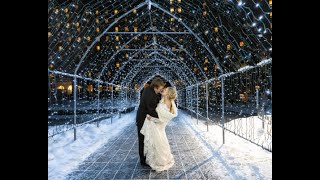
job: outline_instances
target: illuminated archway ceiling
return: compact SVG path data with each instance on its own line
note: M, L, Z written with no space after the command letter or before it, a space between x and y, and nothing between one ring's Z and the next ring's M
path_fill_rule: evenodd
M149 72L161 72L181 84L187 85L215 77L225 73L236 71L243 66L256 64L262 60L271 57L272 49L272 20L272 1L258 0L237 1L229 0L151 0L151 2L173 15L173 16L154 6L149 9L148 0L128 0L124 1L114 0L70 1L61 1L49 0L48 9L48 65L49 69L73 74L82 57L83 61L79 67L77 74L85 77L100 78L105 81L117 84L124 82L129 83L142 81ZM110 26L109 30L94 43L95 39ZM145 2L147 4L138 9L134 8ZM123 18L119 18L127 12L131 12ZM201 39L204 45L197 39L195 35ZM145 33L128 33L137 31ZM206 45L212 53L212 55L205 47ZM91 44L92 48L88 50ZM192 29L191 33L188 28Z

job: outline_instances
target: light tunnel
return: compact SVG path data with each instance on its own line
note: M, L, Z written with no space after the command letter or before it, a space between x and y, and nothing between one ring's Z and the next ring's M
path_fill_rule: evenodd
M272 152L272 117L272 0L258 0L132 0L121 1L115 0L74 0L70 1L48 0L48 139L61 133L74 130L74 139L77 139L77 128L87 124L99 124L102 120L110 119L111 123L116 121L121 116L134 111L139 104L141 89L155 77L159 77L165 81L167 85L176 87L178 94L176 102L180 111L205 124L208 132L211 125L218 125L224 131L230 132L250 142ZM262 137L257 138L255 131L256 126L260 126L268 132ZM255 118L260 119L257 125Z

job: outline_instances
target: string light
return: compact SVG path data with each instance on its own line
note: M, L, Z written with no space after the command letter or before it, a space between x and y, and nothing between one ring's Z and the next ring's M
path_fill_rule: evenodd
M48 5L48 65L50 69L73 74L81 59L82 59L77 75L86 77L88 71L92 72L91 78L96 78L101 71L101 81L117 84L118 91L122 91L121 83L128 83L130 88L137 89L136 84L140 85L145 77L152 76L156 72L169 79L182 89L186 87L221 75L227 72L236 72L242 63L248 65L254 65L261 61L261 54L265 53L264 57L271 57L272 25L271 21L272 15L272 0L257 3L249 1L230 1L225 2L195 1L184 3L180 0L171 0L160 4L165 11L178 15L176 19L154 6L151 11L145 6L135 9L123 17L119 18L137 6L129 3L110 1L108 6L101 2L93 2L89 1L83 4L58 5L49 0ZM78 84L83 83L80 92L85 94L87 89L93 92L91 97L98 98L93 94L102 86L97 86L91 81L82 81L79 77ZM191 33L186 35L182 34L157 34L165 31ZM155 32L154 36L139 33L143 31ZM258 84L264 89L270 81ZM141 61L137 59L154 59L158 59L154 61ZM105 88L111 90L112 86L103 84ZM64 78L64 75L56 75L55 78ZM69 90L69 84L64 86L64 90ZM110 26L108 33L101 33ZM205 103L201 101L200 106L205 108ZM137 33L124 33L120 31L131 32L133 31ZM227 91L233 86L226 86ZM51 95L52 102L57 103ZM71 102L71 98L63 97ZM139 50L145 48L154 50ZM120 94L114 94L120 99ZM216 87L218 83L208 89ZM101 40L96 38L101 35ZM53 84L51 88L57 88ZM239 92L236 97L239 99Z

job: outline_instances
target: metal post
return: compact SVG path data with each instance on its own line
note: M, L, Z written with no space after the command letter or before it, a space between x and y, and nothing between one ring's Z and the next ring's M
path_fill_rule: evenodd
M100 96L100 83L99 81L97 85L98 87L98 95L97 104L98 102L97 106L98 116L97 127L99 127L99 123L100 113L100 100L99 102Z
M222 132L223 140L223 144L225 144L225 129L224 124L225 126L224 111L224 78L222 78L221 81L221 89L222 105L222 117L221 115L222 123Z
M112 104L111 110L112 108L111 117L111 123L112 125L113 113L114 109L114 105L113 92L113 86L112 84L111 95L111 106Z
M128 105L128 96L127 98L128 94L128 89L129 91L128 86L127 84L126 86L126 108Z
M207 132L209 130L208 127L209 123L208 110L208 94L209 96L208 88L208 84L206 81L206 107L207 121Z
M74 142L76 139L76 100L77 92L76 94L77 90L77 80L75 76L74 78L74 86L73 90L74 98Z
M260 89L256 88L256 107L257 111L259 107L259 90Z
M190 89L191 95L189 96L191 104L190 107L190 119L192 119L193 107L193 102L192 104L193 100L193 95L192 97L193 93L192 90L193 92L192 87Z
M198 123L198 119L199 121L198 115L199 111L198 110L199 102L198 104L199 98L199 94L198 87L199 85L197 83L197 125Z

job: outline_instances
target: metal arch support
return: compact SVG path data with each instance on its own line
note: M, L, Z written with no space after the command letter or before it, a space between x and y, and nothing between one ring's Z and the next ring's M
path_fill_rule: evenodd
M138 70L136 71L135 71L131 78L127 81L125 82L129 82L132 81L133 78L136 77L136 76L139 71ZM125 79L129 79L127 77L132 74L133 71L132 71L128 74L127 75ZM183 80L183 77L182 79L180 75L176 75L182 80ZM139 70L141 70L143 68L141 67ZM172 71L169 66L168 68ZM173 72L175 72L174 70Z
M199 64L197 62L185 48L182 48L181 47L183 47L183 46L171 37L166 34L163 34L164 36L168 38L172 41L179 46L180 48L181 49L191 58L198 67L198 68L204 76L207 80L208 79L206 75L203 71Z
M129 75L132 74L133 71L130 71L129 74L127 74L127 76L124 78L127 79L128 75ZM134 75L135 77L137 73L137 70ZM186 80L188 79L187 76L185 76ZM138 66L141 62L138 64L134 66ZM164 55L163 57L167 59ZM156 53L151 53L151 54L155 54ZM158 53L157 53L157 54L162 55ZM171 60L169 59L168 59L169 61ZM182 79L181 76L180 79ZM189 84L190 84L190 83L188 80ZM164 62L159 62L162 63ZM141 67L140 69L142 69ZM131 82L131 79L130 80Z
M121 52L124 47L128 44L135 38L139 36L141 36L141 34L139 34L133 37L128 41L121 46L119 50L115 51L117 52L113 54L106 62L101 71L99 76L98 77L99 81L100 79L100 78L105 70L108 64L110 63L111 59L112 59L120 52ZM146 32L150 30L149 28L147 31L146 29Z
M127 77L133 73L130 73L134 71L130 71L129 75L128 73L127 76L124 78L129 80L124 82L127 83L131 81L132 81L132 79L136 76L139 71L138 70L136 71L135 71L132 77L133 78L128 79ZM164 62L160 61L158 61L162 64L163 64L167 67L172 71L172 68L171 70L170 66L165 65ZM182 78L181 77L178 73L177 76L182 80L184 79ZM187 77L185 75L185 77L187 81ZM142 67L139 69L140 70L144 67ZM173 72L175 72L174 70ZM122 84L124 84L123 82ZM190 82L189 83L190 85Z
M222 73L223 74L224 72L222 68L212 52L209 48L187 25L174 15L167 11L157 4L149 0L145 0L147 1L141 3L135 7L125 13L118 18L113 22L98 36L95 39L91 44L84 54L81 58L79 64L78 64L74 73L76 75L78 70L84 59L92 48L101 37L108 32L109 29L120 20L132 12L136 9L138 9L144 6L145 5L149 5L149 7L150 9L152 5L153 6L158 9L178 20L181 24L191 32L193 36L195 36L198 41L205 47L212 57L216 63L219 67L219 69Z
M124 61L126 62L122 65L124 66L120 66L122 67L118 70L120 71L117 71L117 72L113 78L112 81L113 83L115 79L118 75L124 68L127 63L131 61L132 57L131 59L130 57L128 61ZM151 44L146 47L144 48L147 48L153 45ZM138 53L140 52L137 52L132 55L134 56ZM102 74L101 72L100 74Z
M121 71L122 71L125 65L133 59L130 59L127 61L126 62L117 73L113 79L112 82L113 83L115 79L120 72ZM193 77L197 82L197 79L190 69L184 62L180 60L182 64L183 64L186 69L188 69ZM178 58L176 59L179 59L177 55L176 55L169 49L162 46L158 44L155 44L156 45L158 45L169 52L176 57ZM151 54L155 53L161 56L161 54L157 52L155 52L151 53ZM162 55L162 57L166 57L164 56ZM142 62L137 63L139 64ZM155 45L154 44L150 44L153 45ZM149 44L148 48L150 46ZM163 49L158 49L161 50ZM167 57L166 59L168 59Z
M95 39L91 44L84 54L80 60L79 64L78 64L74 73L76 75L78 70L84 59L92 48L101 37L114 25L120 20L132 12L136 9L138 9L142 7L148 3L148 1L145 1L141 3L135 7L125 13L118 18L107 27L100 35L95 38Z
M166 77L167 76L161 73L158 72L154 75L150 76L146 78L142 81L143 83L142 84L144 84L151 80L152 79L156 76L158 75L169 81L169 83L174 84L170 79ZM140 92L143 87L142 85L139 87L139 90Z
M134 68L130 70L132 71L130 71L125 78L126 80L128 76L128 75L132 73L133 71L132 70L136 70L134 69ZM149 55L155 54L162 55L156 52L153 52L150 54ZM141 62L136 65L136 66L140 65ZM167 59L164 55L163 57ZM184 76L186 77L188 76ZM185 78L187 79L189 78ZM170 60L169 59L169 61L170 61ZM137 74L137 73L136 72L136 74ZM181 77L181 79L182 79L182 78ZM131 81L131 80L130 79L130 81ZM189 83L190 85L190 82Z
M141 90L143 87L142 85L146 83L156 76L157 76L157 75L162 77L169 81L169 84L170 82L173 86L174 84L173 80L172 82L173 79L165 74L162 73L157 71L156 74L149 75L148 73L149 76L146 76L146 78L140 80L142 80L141 86L137 89Z
M218 66L220 71L223 75L224 71L214 55L208 46L202 41L200 37L195 34L191 29L191 28L187 26L184 22L179 19L179 18L172 14L168 11L164 9L159 5L157 3L151 2L150 2L152 6L155 6L153 7L157 8L170 16L178 20L178 22L179 22L192 33L192 35L196 37L196 38L206 49L210 54L213 59Z
M174 53L173 52L173 51L159 44L156 45L158 45L162 48L166 50L171 54L174 56L178 59L181 59ZM196 77L195 76L193 72L192 74L192 70L190 70L186 64L181 60L180 60L182 63L186 68L187 69L189 70L195 79L195 81L197 81L198 82ZM207 81L207 77L204 73L204 75ZM195 60L193 61L197 64ZM200 65L199 68L201 69ZM158 54L160 55L159 52Z
M124 68L127 63L131 61L131 59L129 59L121 68L113 78L113 80L111 82L113 83L116 77L118 77L118 75ZM157 52L154 52L148 55L157 54L168 60L174 64L175 66L175 63L166 57ZM185 63L182 62L186 69L188 69L191 73L194 78L195 78L194 74L192 72L185 64ZM142 61L137 64L135 65L139 65L143 62ZM183 71L181 72L184 74L185 74ZM187 77L186 74L185 77ZM190 83L188 80L189 84L190 84ZM163 49L158 49L161 50ZM151 46L150 44L149 46Z

